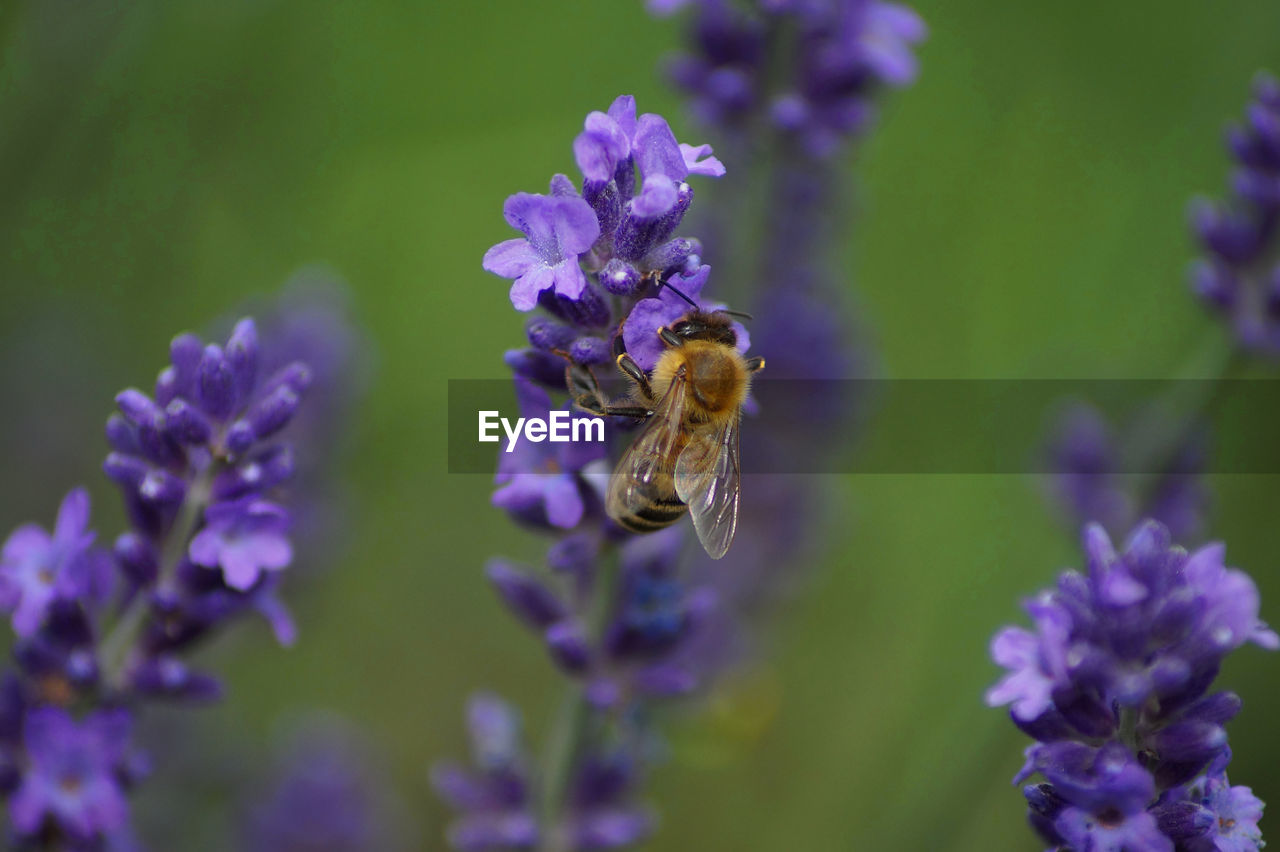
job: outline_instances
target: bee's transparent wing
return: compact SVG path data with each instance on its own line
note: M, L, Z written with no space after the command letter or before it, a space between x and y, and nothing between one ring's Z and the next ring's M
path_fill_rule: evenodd
M741 488L739 416L734 416L720 429L694 434L675 465L675 483L677 495L688 505L699 540L711 558L718 559L725 555L734 536Z
M682 423L685 415L687 382L682 374L678 374L650 417L641 432L621 457L610 480L606 500L606 512L615 519L627 513L629 508L644 504L655 491L674 491L671 482Z

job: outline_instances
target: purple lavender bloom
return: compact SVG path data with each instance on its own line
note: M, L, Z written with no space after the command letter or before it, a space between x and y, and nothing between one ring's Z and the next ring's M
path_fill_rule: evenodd
M461 813L448 831L450 846L462 852L478 852L485 850L532 849L537 843L540 835L538 822L533 810L529 775L520 735L520 723L516 711L496 696L484 694L473 697L468 705L468 724L472 745L474 770L450 763L440 763L433 769L432 780L438 794Z
M1277 231L1280 227L1280 80L1262 72L1254 82L1254 99L1247 110L1246 123L1230 128L1227 144L1236 162L1231 199L1219 205L1201 198L1191 204L1191 224L1205 251L1205 257L1192 267L1191 287L1210 309L1222 315L1232 324L1238 344L1246 350L1280 355L1280 263L1276 259Z
M34 523L18 527L6 540L0 553L0 608L13 613L12 626L18 637L30 637L39 628L49 606L56 598L75 599L90 592L95 580L90 549L96 535L89 528L89 498L84 489L77 488L68 493L60 506L53 535Z
M263 571L284 569L291 561L292 549L287 534L289 515L281 506L253 497L246 497L239 500L212 504L205 511L205 525L190 542L189 557L197 565L221 569L227 586L239 591L246 591L255 585Z
M160 372L152 395L131 388L120 393L106 430L111 449L103 470L121 489L131 526L108 551L93 546L87 493L76 488L64 500L52 535L31 524L14 531L0 553L0 604L14 612L16 670L0 690L0 789L9 799L12 827L20 839L50 848L123 852L136 849L124 793L146 770L127 750L133 707L159 699L207 701L221 696L217 679L189 667L181 653L244 612L264 614L284 644L293 640L293 624L276 595L279 573L291 558L288 511L273 500L294 473L293 449L280 435L294 420L313 375L304 363L289 360L264 371L255 322L237 322L224 345L206 344L191 334L178 335L170 346L170 364ZM64 708L85 713L78 723Z
M723 164L713 156L710 145L695 146L679 143L666 120L656 114L646 114L637 118L634 96L625 95L617 98L606 113L592 112L584 122L584 130L574 142L575 158L586 180L598 184L614 180L620 166L629 169L633 157L642 178L641 192L631 200L631 211L642 218L652 218L668 213L677 202L679 184L690 174L718 177L726 173Z
M527 311L537 306L539 293L550 290L570 300L580 297L586 282L578 261L580 255L587 251L599 236L599 225L589 205L580 198L517 193L509 198L504 206L504 214L509 224L526 235L525 239L512 239L496 245L486 253L483 263L485 269L503 277L516 279L511 289L511 302L518 310Z
M48 820L56 831L77 844L98 840L125 829L128 817L127 802L119 780L120 769L128 748L131 723L128 713L122 710L99 710L77 724L65 710L57 708L40 708L26 714L24 739L29 765L18 788L10 800L10 814L14 828L22 835L31 836L40 832Z
M986 694L989 706L1009 704L1014 723L1038 741L1027 750L1027 762L1015 782L1039 771L1050 783L1025 788L1032 824L1050 843L1079 848L1134 848L1171 849L1208 825L1200 812L1178 805L1191 795L1180 789L1206 770L1213 778L1230 760L1224 724L1240 710L1240 698L1229 692L1207 694L1224 656L1248 641L1272 650L1280 646L1280 638L1258 619L1259 600L1256 587L1245 573L1225 566L1223 546L1214 543L1189 554L1171 544L1166 528L1150 520L1135 530L1121 553L1115 552L1106 533L1096 523L1085 530L1087 573L1065 572L1056 585L1024 604L1035 628L1006 627L992 640L992 657L1009 673ZM1225 810L1238 800L1243 813L1255 813L1242 793L1220 802Z

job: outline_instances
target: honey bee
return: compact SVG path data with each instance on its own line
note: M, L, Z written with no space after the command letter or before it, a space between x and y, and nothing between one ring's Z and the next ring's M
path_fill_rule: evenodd
M704 312L696 309L657 333L666 347L648 374L625 352L617 356L617 368L632 381L631 399L618 404L608 403L588 369L570 366L567 378L577 406L598 416L617 415L646 419L643 430L623 454L609 482L605 509L611 518L626 529L643 534L672 525L689 511L701 545L714 560L726 554L735 533L740 494L739 429L742 406L748 394L752 375L764 367L763 357L744 358L737 350L737 336L726 311Z

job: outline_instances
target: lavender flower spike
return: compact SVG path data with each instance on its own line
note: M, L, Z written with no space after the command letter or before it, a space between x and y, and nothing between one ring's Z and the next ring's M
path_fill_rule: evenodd
M1230 129L1227 141L1237 167L1232 183L1232 197L1223 205L1200 199L1191 205L1192 226L1205 250L1205 257L1194 265L1191 275L1192 287L1207 306L1226 317L1233 326L1240 347L1280 356L1280 162L1280 80L1263 72L1255 81L1253 101L1248 108L1246 122Z
M1048 782L1025 787L1031 824L1050 845L1075 849L1258 849L1261 841L1255 826L1262 807L1246 788L1230 788L1224 774L1230 757L1224 725L1240 710L1241 700L1231 692L1208 693L1224 656L1248 641L1268 649L1280 648L1280 638L1260 620L1257 588L1245 573L1225 566L1223 546L1214 543L1191 553L1172 545L1165 527L1150 520L1136 529L1118 554L1100 525L1089 525L1084 536L1087 572L1064 572L1057 585L1025 603L1035 629L1007 627L992 640L992 657L1009 672L987 695L988 705L1011 705L1012 720L1037 742L1026 751L1026 762L1015 783L1039 772Z
M135 849L126 794L145 772L144 762L131 753L130 736L135 714L152 701L211 701L222 694L217 678L192 668L185 657L191 647L244 614L259 613L268 619L282 644L293 640L292 622L276 594L281 569L292 561L288 511L278 501L296 466L285 429L296 418L313 374L301 361L275 362L271 372L261 369L257 328L250 318L236 323L225 343L205 343L190 333L174 338L151 395L133 387L118 394L105 431L111 449L102 469L120 488L129 525L109 550L94 546L87 492L76 488L65 497L52 535L34 524L18 528L0 549L0 608L13 613L13 668L0 682L0 794L8 800L11 836L20 847L82 851Z

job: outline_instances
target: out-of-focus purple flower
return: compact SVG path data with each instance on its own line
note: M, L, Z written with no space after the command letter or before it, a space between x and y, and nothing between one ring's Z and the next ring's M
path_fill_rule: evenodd
M692 586L682 581L677 571L685 534L678 528L670 528L646 536L627 539L621 546L618 586L614 607L602 633L596 638L586 628L591 616L577 596L556 590L533 572L502 562L490 563L490 578L505 603L520 620L541 635L553 660L563 671L585 683L588 700L599 708L623 705L639 696L666 697L688 694L700 684L700 671L686 663L683 653L716 610L716 594L707 586ZM562 569L555 547L547 562Z
M639 781L639 766L634 756L621 749L605 751L590 751L579 760L571 784L565 813L555 830L565 839L564 848L576 850L603 850L627 847L643 842L655 828L656 820L651 811L633 800Z
M516 711L495 695L482 694L472 698L468 706L468 725L471 739L474 769L451 763L437 764L432 773L432 782L438 794L459 812L459 818L448 828L449 842L455 849L470 852L483 850L532 849L540 837L538 820L534 812L529 772L520 735L520 723Z
M1225 316L1233 327L1238 345L1247 350L1280 355L1280 266L1275 253L1280 222L1280 80L1261 72L1254 82L1254 101L1248 106L1245 123L1230 128L1227 144L1236 164L1229 201L1218 204L1202 198L1192 203L1190 214L1193 229L1206 253L1192 268L1190 278L1193 290L1210 309Z
M366 742L347 726L330 719L310 721L283 746L267 786L248 805L241 848L249 852L385 852L406 847L398 805Z
M1172 546L1166 528L1150 520L1134 531L1122 552L1116 553L1101 526L1092 525L1084 532L1087 573L1065 572L1055 586L1025 604L1035 629L1005 628L992 641L992 657L1009 672L987 695L988 705L1011 705L1013 722L1039 742L1027 749L1027 762L1015 782L1039 771L1050 783L1025 788L1032 824L1048 842L1075 848L1169 848L1206 829L1202 815L1179 804L1190 796L1182 788L1207 769L1210 778L1223 770L1230 756L1224 726L1241 708L1240 698L1229 692L1207 694L1224 656L1247 641L1272 650L1280 646L1280 638L1258 619L1258 590L1246 573L1226 567L1222 545L1210 545L1191 553ZM1252 812L1240 793L1241 808Z
M84 489L77 488L68 493L60 506L53 535L34 523L18 527L6 540L0 553L0 608L13 613L11 626L19 637L31 636L39 627L51 602L58 597L73 599L89 593L94 580L90 549L96 535L89 529L89 497Z
M36 709L27 714L24 724L25 749L29 763L20 785L11 798L9 806L13 828L23 836L32 836L40 833L47 820L76 844L104 839L126 827L128 816L127 802L119 778L130 735L131 719L125 710L96 711L77 724L65 710L50 707Z
M1126 476L1122 471L1135 469L1135 462L1122 458L1121 447L1129 444L1112 429L1098 409L1082 402L1065 409L1058 419L1047 447L1050 492L1070 528L1077 529L1088 523L1096 522L1113 535L1122 535L1142 518L1151 518L1165 525L1175 539L1195 538L1203 526L1209 498L1202 477L1204 458L1198 434L1189 434L1187 443L1174 449L1173 458L1147 460L1147 469Z
M521 192L510 197L504 207L504 215L510 225L525 234L525 238L509 240L494 246L485 254L483 265L485 269L503 277L515 279L511 289L511 302L518 310L527 311L537 306L539 293L548 289L568 299L578 299L587 283L578 262L579 256L588 250L599 235L599 225L590 206L579 197L545 196Z
M253 497L247 497L240 500L213 504L205 510L205 526L195 535L189 546L189 556L195 564L211 568L220 568L228 586L239 591L246 591L255 584L263 572L284 569L292 560L292 548L287 535L289 515L281 506Z
M878 86L903 86L915 80L918 65L912 48L926 36L926 27L918 15L906 6L874 0L762 2L754 9L737 8L725 0L707 0L699 4L693 27L692 50L672 62L671 77L689 96L696 114L706 123L744 134L761 113L811 157L825 158L841 150L842 143L863 129L871 113L871 99Z

